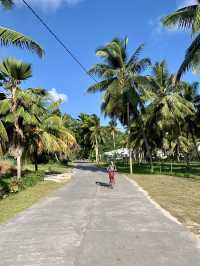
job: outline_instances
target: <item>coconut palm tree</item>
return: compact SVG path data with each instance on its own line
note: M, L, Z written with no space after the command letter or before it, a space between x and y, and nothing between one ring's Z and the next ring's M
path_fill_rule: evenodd
M200 106L200 96L198 92L199 87L199 83L197 82L190 84L186 82L184 82L182 86L182 96L188 101L194 105L195 109L195 115L191 116L192 115L188 115L186 118L186 130L190 133L197 156L200 161L200 155L198 149L197 141L196 138L199 137L199 133L198 135L199 130L198 126L199 122Z
M141 78L141 84L143 84L144 89L148 90L149 96L147 109L146 114L148 114L147 119L150 125L154 124L157 130L164 131L173 127L176 132L176 136L178 148L185 147L186 140L183 135L181 128L181 124L184 124L186 117L195 115L195 109L193 104L184 98L181 94L183 83L179 82L174 88L174 76L168 72L167 65L165 61L162 62L154 65L152 72L152 76L149 76Z
M9 58L4 60L0 63L0 72L3 79L3 87L7 95L7 98L1 101L1 114L4 114L4 121L12 125L11 128L12 134L10 134L9 145L10 143L9 151L11 155L17 159L17 170L18 178L22 177L21 176L21 159L23 151L23 146L24 136L22 127L22 123L21 119L25 120L30 118L28 113L24 108L22 102L26 103L27 97L24 93L19 87L22 81L26 80L32 76L32 72L31 65L16 60L16 59Z
M0 45L3 46L10 46L10 45L15 47L29 50L32 52L36 53L37 55L41 57L44 55L44 51L43 49L39 44L29 37L23 34L7 28L1 26L0 29ZM10 9L14 4L14 1L10 0L0 0L0 4L2 4L6 9Z
M196 4L191 4L191 5L180 8L173 13L163 18L162 21L164 25L165 26L169 27L173 27L175 26L179 28L186 29L192 29L192 33L195 34L199 31L200 27L200 22L199 18L200 14L200 0L196 0Z
M151 64L150 60L147 58L140 59L140 54L143 49L143 45L140 45L136 50L130 58L128 55L127 47L128 43L128 37L122 40L115 38L109 43L105 46L100 48L96 50L96 55L102 59L103 59L104 63L94 65L89 71L89 73L95 75L102 80L97 83L89 87L87 92L93 93L98 91L100 92L104 92L102 107L104 114L109 116L112 118L120 119L123 123L125 125L129 127L133 112L137 109L138 99L138 95L135 84L135 78L144 70ZM130 171L132 174L132 152L130 148Z
M103 143L104 141L104 137L105 131L104 133L104 128L101 127L100 122L100 118L96 116L98 115L93 114L93 115L82 114L79 116L81 120L81 133L80 131L82 138L83 138L86 145L94 149L95 153L96 163L99 163L99 145Z
M92 115L91 118L91 123L89 129L91 133L90 134L90 139L93 146L95 150L96 162L98 165L99 161L99 144L104 142L104 130L101 126L100 121L100 117L99 119L96 115Z
M39 123L33 124L29 127L27 127L25 132L26 142L26 150L28 155L34 157L35 171L39 170L38 169L38 156L44 152L51 154L65 154L69 155L71 149L74 149L76 142L75 138L65 126L62 118L56 115L43 112L43 113L39 119Z
M195 71L199 71L198 67L200 60L200 34L198 33L200 28L200 0L197 0L197 3L195 4L190 5L177 10L176 12L169 15L162 19L163 25L167 27L176 27L186 29L191 29L193 35L197 34L197 35L192 43L188 49L187 49L184 60L179 69L177 75L176 80L180 80L181 76L189 69L192 67Z

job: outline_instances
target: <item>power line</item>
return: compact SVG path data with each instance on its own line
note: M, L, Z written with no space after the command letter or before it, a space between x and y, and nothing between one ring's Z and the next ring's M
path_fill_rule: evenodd
M86 68L80 61L65 44L58 36L50 27L40 16L26 0L22 0L22 1L24 4L30 11L40 22L46 29L55 39L64 49L66 53L72 57L72 58L81 68L93 81L97 82L93 75L89 74Z

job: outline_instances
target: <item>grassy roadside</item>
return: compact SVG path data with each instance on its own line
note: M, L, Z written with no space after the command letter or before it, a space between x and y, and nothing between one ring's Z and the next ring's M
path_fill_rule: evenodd
M0 199L0 224L7 221L18 213L28 208L42 198L47 196L51 192L63 186L67 181L61 183L49 182L43 181L45 175L49 175L53 174L53 175L71 172L72 165L64 165L60 163L49 163L45 164L39 165L39 170L37 175L34 170L34 166L30 164L25 166L23 169L23 175L22 179L23 181L24 189L19 191L18 193L13 193L7 194L7 197L3 199ZM8 186L12 180L10 176L0 179L0 185Z
M189 167L184 163L183 162L177 163L175 162L171 164L170 162L161 162L163 163L158 162L154 162L153 164L154 168L154 172L153 174L158 175L168 175L172 176L183 177L200 178L200 163L198 162L194 162L190 163ZM142 164L134 163L133 166L133 172L137 174L150 175L152 174L151 169L151 168L150 164L146 163L140 163ZM119 172L128 173L129 173L129 165L123 163L117 162L116 164Z
M41 182L36 185L32 187L27 188L26 190L22 191L19 193L11 195L5 199L0 201L0 223L4 223L14 216L18 213L33 205L35 203L42 198L45 197L51 192L63 186L63 183L45 182Z
M130 177L134 180L149 193L150 196L162 207L167 210L182 223L186 225L190 230L199 235L200 235L200 180L198 180L187 178L174 177L170 176L158 175L134 175Z

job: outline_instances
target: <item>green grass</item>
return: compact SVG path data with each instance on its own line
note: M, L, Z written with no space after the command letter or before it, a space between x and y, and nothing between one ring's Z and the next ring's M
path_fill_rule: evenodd
M19 193L10 195L6 199L0 200L0 223L4 223L17 214L22 211L31 206L36 202L42 198L46 196L51 192L61 187L63 184L51 182L41 182L32 187L30 187L25 190L24 190Z
M63 174L61 173L69 172L72 166L71 164L67 165L65 165L59 162L49 162L51 163L43 164L39 164L38 167L38 171L40 172L44 172L46 174ZM23 167L23 171L24 173L29 172L34 172L34 165L30 164L27 164Z
M167 175L181 177L196 178L200 178L200 162L194 162L190 163L189 169L185 163L177 163L175 162L172 164L173 168L171 173L171 163L169 162L161 162L163 163L158 162L154 162L153 164L154 166L154 170L153 174L158 175L162 174L163 175ZM135 163L134 162L133 167L133 172L136 174L150 175L152 174L150 164L146 163L140 163L142 164ZM129 173L129 166L127 163L121 162L117 162L116 165L119 172L125 173ZM106 165L108 164L102 164L99 166L104 167L108 166Z
M47 164L39 164L39 171L36 173L34 170L34 165L26 164L23 168L22 176L23 190L20 189L18 193L9 193L9 188L12 181L13 174L12 173L1 178L0 181L0 187L4 187L6 198L0 199L0 223L6 222L9 219L13 217L18 213L29 207L36 202L47 195L50 192L62 186L63 182L62 184L51 182L43 182L45 175L56 174L61 174L67 172L71 172L72 165L64 165L60 163L49 163Z

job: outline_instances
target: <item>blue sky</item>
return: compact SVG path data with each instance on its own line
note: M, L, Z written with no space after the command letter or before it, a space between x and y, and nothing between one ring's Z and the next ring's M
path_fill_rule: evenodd
M191 42L191 37L190 33L163 29L160 24L160 18L181 6L188 3L194 3L196 0L171 0L169 1L157 0L70 0L26 0L31 3L37 11L46 21L87 68L89 68L98 61L95 55L95 49L100 46L106 43L115 37L123 37L128 36L129 40L129 48L130 54L141 42L146 45L142 56L149 57L154 61L166 59L171 71L176 71L182 60L186 49ZM81 112L100 114L100 107L101 97L99 94L93 95L86 94L87 87L93 82L63 50L48 33L22 4L20 0L16 0L17 6L14 10L7 12L1 9L0 23L3 26L9 27L26 34L38 41L44 48L46 52L45 58L41 60L36 55L16 49L10 48L0 48L0 55L1 59L9 56L15 57L24 61L32 63L33 69L33 78L23 84L24 87L42 87L52 91L54 95L59 92L66 100L62 106L62 111L69 113L75 117ZM190 81L199 80L199 77L189 73L183 77Z

